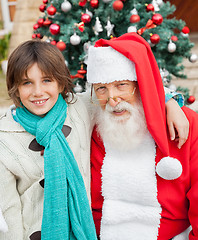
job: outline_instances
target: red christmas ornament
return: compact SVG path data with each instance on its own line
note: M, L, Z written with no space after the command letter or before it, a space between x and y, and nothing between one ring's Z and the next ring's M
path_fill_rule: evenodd
M99 5L99 1L97 0L91 0L90 2L90 6L93 8L97 8Z
M86 5L87 1L88 0L80 0L79 5L79 6L84 7Z
M42 4L41 6L40 4L39 10L42 12L44 12L46 8L46 6Z
M47 13L50 15L55 15L56 12L56 8L52 5L47 8Z
M55 45L56 45L56 41L54 40L53 39L50 43L50 44Z
M43 3L46 4L48 3L48 0L43 0Z
M44 37L39 33L35 36L38 36L36 37L42 39Z
M189 99L188 97L187 101L190 105L191 104L195 101L195 97L191 95L190 97L189 95Z
M52 21L48 19L47 19L43 22L43 26L48 26L52 24Z
M33 29L36 30L39 28L39 24L37 23L33 25Z
M62 41L60 41L56 43L57 48L61 51L64 51L66 48L66 44Z
M151 43L155 44L159 43L160 39L160 36L157 34L153 34L150 38Z
M81 19L81 21L85 23L89 23L91 20L91 19L90 15L89 15L85 13L86 14L82 14Z
M118 0L114 1L113 5L113 9L116 11L121 11L122 10L124 5L122 1Z
M79 74L86 74L87 71L83 69L81 69L77 71Z
M154 6L152 4L148 4L146 7L146 11L149 12L150 11L154 11Z
M175 42L178 41L178 37L173 35L172 37L171 35L171 40Z
M51 24L49 28L49 29L51 33L51 34L55 35L59 34L60 30L60 26L57 24Z
M188 34L190 31L188 27L186 25L182 30L182 31L184 34Z
M140 21L140 16L135 14L133 15L131 15L130 20L131 23L136 23Z
M161 14L157 13L152 16L152 21L155 23L153 24L159 25L163 22L163 18Z
M40 19L39 18L37 22L40 27L42 27L44 22L44 20L45 19L41 18Z
M32 39L34 39L38 36L35 34L34 34L32 35Z

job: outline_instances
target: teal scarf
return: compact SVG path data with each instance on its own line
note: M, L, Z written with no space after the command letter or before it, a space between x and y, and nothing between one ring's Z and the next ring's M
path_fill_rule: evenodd
M66 118L67 104L60 94L59 97L53 108L43 118L29 112L25 107L16 109L16 116L17 120L24 128L28 132L35 136L38 143L45 147L44 156L44 174L45 178L44 195L44 204L41 237L42 240L68 240L72 239L85 240L96 240L95 228L83 180L76 161L70 148L61 130Z

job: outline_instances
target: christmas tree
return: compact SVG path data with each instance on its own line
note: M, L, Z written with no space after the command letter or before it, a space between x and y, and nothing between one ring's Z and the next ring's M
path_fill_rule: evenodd
M175 11L175 6L171 5L169 1L163 2L163 0L85 0L43 0L39 8L43 14L33 26L34 32L31 38L41 38L57 46L62 52L76 84L75 91L78 92L85 88L86 78L86 70L87 54L89 46L94 44L100 38L110 39L121 35L127 32L136 32L142 36L150 45L155 56L160 69L164 85L168 86L173 75L180 78L187 78L183 73L184 66L182 64L183 58L187 58L192 62L196 62L197 56L191 53L191 49L193 46L189 39L189 29L182 20L178 20L174 17L170 18L171 14ZM180 88L186 99L189 97L189 90Z

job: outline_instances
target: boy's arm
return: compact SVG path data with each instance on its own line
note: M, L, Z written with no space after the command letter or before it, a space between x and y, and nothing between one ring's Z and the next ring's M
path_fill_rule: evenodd
M182 94L172 91L168 88L164 88L165 92L166 111L167 115L167 123L170 136L170 139L173 140L178 141L178 148L181 148L182 146L186 141L188 137L189 131L189 122L181 108L184 104L184 99L182 95Z

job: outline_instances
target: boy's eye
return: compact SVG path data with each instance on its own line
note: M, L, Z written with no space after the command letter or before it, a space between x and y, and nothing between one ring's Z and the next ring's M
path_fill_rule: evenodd
M26 85L28 85L32 83L29 81L25 81L21 84Z
M42 80L45 82L51 82L53 80L47 79Z

